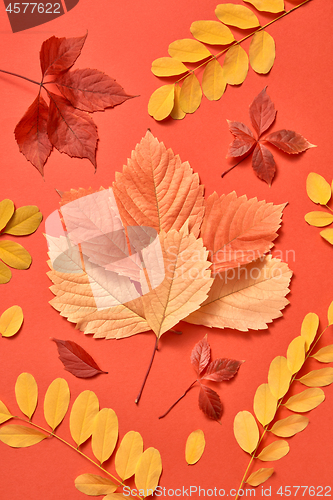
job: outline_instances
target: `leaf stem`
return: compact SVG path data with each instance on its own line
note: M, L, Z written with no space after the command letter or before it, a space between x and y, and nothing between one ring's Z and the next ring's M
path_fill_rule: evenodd
M251 147L250 151L237 163L225 171L221 174L221 178L222 178L228 173L236 167L241 163L248 157L250 156L250 155L253 151L253 147Z
M173 408L177 403L182 400L194 385L197 381L196 379L186 390L183 394L183 395L178 398L169 408L164 414L158 417L160 419L164 418Z
M10 72L0 69L0 72L14 76L21 78L35 84L39 86L43 86L43 84L42 82L38 82L36 81L21 75L11 72Z
M149 374L150 370L152 366L156 351L158 350L158 342L159 338L157 336L153 352L150 363L148 368L144 379L140 390L138 395L136 399L135 398L135 403L138 404L142 395L143 390Z
M325 207L331 211L332 213L333 211L326 203Z

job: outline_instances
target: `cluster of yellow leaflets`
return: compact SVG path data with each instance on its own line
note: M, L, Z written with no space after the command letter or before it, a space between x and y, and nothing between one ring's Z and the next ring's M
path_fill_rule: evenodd
M310 199L315 203L327 208L328 211L314 211L310 212L305 215L305 220L309 225L317 227L325 227L333 223L333 210L327 205L331 199L333 191L333 180L331 185L320 175L316 173L310 173L307 178L306 187L307 193ZM326 241L333 245L333 228L328 228L321 231L320 234Z

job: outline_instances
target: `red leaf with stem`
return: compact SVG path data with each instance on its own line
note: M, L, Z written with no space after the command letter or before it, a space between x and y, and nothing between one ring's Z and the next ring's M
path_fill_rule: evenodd
M308 141L301 135L291 130L284 130L286 129L274 132L267 136L264 140L272 144L283 151L290 154L297 154L302 152L308 149L316 146L312 144Z
M210 346L207 340L207 335L202 340L197 343L192 351L191 356L191 363L199 376L208 364L210 360Z
M40 52L40 61L43 77L49 75L58 75L72 67L76 60L80 55L87 36L87 34L81 37L65 38L58 38L54 36L48 39L42 44Z
M266 86L255 99L250 106L249 111L251 122L257 134L259 139L263 132L264 132L271 126L275 119L276 115L276 111L273 103L270 98L266 92Z
M199 408L204 412L206 416L214 420L220 420L222 413L222 406L220 398L218 394L209 387L205 386L206 385L201 385L199 396Z
M57 344L59 358L64 365L65 369L78 378L89 378L102 373L106 374L109 372L102 371L92 357L78 344L72 341L61 340L53 338L52 340Z
M218 382L229 380L235 376L237 372L243 361L239 361L226 358L219 358L209 364L205 373L202 379Z

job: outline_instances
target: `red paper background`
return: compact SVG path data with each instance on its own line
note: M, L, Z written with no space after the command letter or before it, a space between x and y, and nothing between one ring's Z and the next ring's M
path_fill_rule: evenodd
M191 21L213 18L217 2L192 0L149 0L121 2L83 0L69 13L44 25L12 35L4 7L0 5L0 68L38 79L40 74L38 55L41 43L50 36L80 36L88 30L88 39L75 68L97 68L117 79L129 93L140 96L113 109L94 114L99 133L96 174L88 160L73 159L54 151L45 166L45 182L37 171L19 152L13 133L16 124L35 97L38 88L26 81L0 74L1 124L0 147L1 156L0 199L11 198L17 207L28 204L37 204L45 218L58 207L59 197L55 190L83 187L108 187L148 128L184 161L188 160L206 188L206 196L215 190L220 194L232 191L279 204L288 201L276 247L294 272L288 308L266 331L242 333L227 329L222 331L181 323L182 337L169 333L163 337L139 407L134 402L153 350L154 336L150 332L119 341L96 340L78 331L47 303L53 297L48 287L46 245L42 226L34 235L17 239L33 256L33 264L28 271L14 271L11 283L1 286L1 312L15 303L23 307L25 319L20 334L10 339L0 338L0 398L13 413L19 413L13 392L16 379L21 372L32 372L39 386L39 402L34 421L44 426L43 396L53 378L63 377L68 381L73 399L84 389L95 390L102 407L112 407L119 417L121 437L131 429L142 432L145 448L154 446L161 452L163 464L162 486L173 489L194 486L205 488L237 488L248 464L248 456L237 446L232 429L234 415L241 410L251 410L255 389L266 381L269 363L276 355L285 355L288 344L299 333L303 316L312 310L320 315L322 327L326 325L326 311L333 298L332 273L333 248L320 237L319 229L308 226L304 220L304 214L317 208L306 196L305 183L308 172L315 171L332 181L332 75L331 54L333 7L331 0L314 0L269 27L268 31L276 40L277 52L276 63L268 76L260 76L250 70L245 83L239 87L230 87L219 102L204 99L198 111L182 121L155 122L146 111L150 95L162 83L149 71L152 60L167 55L168 44L177 39L188 37ZM98 469L56 439L49 439L29 449L12 449L0 443L0 498L16 500L78 500L85 497L74 488L74 477L87 472L98 473ZM243 121L249 125L248 106L265 85L279 112L273 130L284 128L295 129L318 147L294 158L274 150L278 171L271 188L254 176L249 159L222 180L221 173L231 164L225 157L231 138L226 119ZM276 471L264 488L271 488L271 498L278 498L277 489L288 485L333 486L331 472L333 389L327 386L325 402L309 414L310 424L305 431L290 439L290 454L274 464L257 463L257 468L274 466ZM194 373L189 361L190 350L207 332L214 357L230 357L246 360L236 378L217 387L225 409L221 426L205 417L197 407L198 388L193 388L183 401L162 421L157 418L193 381ZM88 380L77 379L64 370L50 337L73 340L82 345L109 374ZM190 432L200 428L206 435L206 447L203 457L196 465L189 467L184 460L185 443ZM67 416L57 432L71 442ZM263 24L274 17L267 14L258 14ZM333 332L331 326L323 341L330 344ZM92 457L89 443L81 448ZM115 470L112 458L106 468ZM263 496L259 486L255 496ZM288 10L297 3L286 3Z

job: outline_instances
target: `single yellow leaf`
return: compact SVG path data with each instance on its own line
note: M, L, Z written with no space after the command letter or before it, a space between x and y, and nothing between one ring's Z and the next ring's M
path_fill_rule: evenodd
M0 241L0 259L4 261L4 263L13 268L22 270L30 267L32 259L29 253L19 244L15 242L7 240L3 240L5 241Z
M108 479L98 475L90 474L82 474L75 479L75 487L81 492L87 495L91 496L95 496L112 493L116 490L119 485L115 483Z
M174 83L169 85L165 85L157 89L151 96L148 105L148 112L155 120L160 121L164 119L169 116L173 108L174 102Z
M185 450L185 454L186 462L190 465L196 464L201 457L204 451L205 445L205 438L204 434L202 430L198 429L198 430L192 432L188 437L186 444Z
M103 496L103 500L117 500L121 499L128 498L128 494L118 493L113 493L109 494L104 497Z
M20 425L8 425L0 428L0 441L12 447L17 448L27 447L31 446L40 442L49 436L35 429Z
M14 305L6 310L0 317L0 334L5 337L10 337L16 334L20 329L23 322L23 314L22 310L20 306Z
M328 324L331 325L333 324L333 301L332 301L329 307L328 312Z
M185 62L197 62L202 60L210 56L211 54L207 48L200 42L196 40L190 39L180 39L173 42L169 45L168 52L170 56L180 61Z
M9 411L2 401L0 401L0 424L4 423L5 422L11 418L13 417L10 413Z
M31 205L18 208L9 222L6 227L4 233L18 236L27 235L31 234L36 231L40 224L42 220L42 215L37 206L29 206Z
M263 483L270 478L274 471L274 469L272 468L261 468L256 471L250 475L248 479L244 482L254 487L259 485Z
M320 235L327 241L331 244L333 245L333 229L331 228L327 229L326 229L320 232Z
M333 345L329 345L322 348L314 354L310 356L312 357L319 361L324 363L328 363L333 362Z
M57 426L61 423L67 412L69 406L70 398L70 392L68 384L66 380L62 378L56 378L49 386L45 395L44 404L44 413L45 419L47 423L51 428L54 431Z
M312 172L308 176L306 182L306 190L309 197L314 203L322 205L326 205L330 199L332 194L331 187L327 181L320 175L316 173Z
M117 451L115 458L115 465L116 471L119 476L123 481L127 479L132 476L135 472L136 467L139 460L143 452L143 440L140 433L133 431L129 431L123 438Z
M253 5L257 10L267 12L274 13L278 13L283 11L284 9L284 1L282 0L243 0Z
M309 411L315 408L325 400L325 395L322 389L318 388L311 388L304 391L289 398L285 405L289 410L297 412L301 412L301 413Z
M9 199L5 199L0 202L0 231L5 227L11 218L14 212L14 203Z
M186 115L186 113L181 109L179 100L180 96L181 88L178 84L175 85L174 94L174 105L172 110L170 114L171 118L179 120L183 119Z
M328 213L328 212L317 211L313 211L308 213L307 213L304 218L307 223L312 226L319 227L324 227L332 223L333 221L333 214Z
M240 447L245 451L251 454L255 449L258 443L259 439L259 430L256 422L253 416L250 412L246 411L239 411L234 420L234 434L237 441Z
M215 13L219 20L225 24L237 27L243 29L247 29L254 28L260 26L259 20L255 15L249 8L242 5L228 4L220 4L215 8Z
M298 372L302 366L305 360L305 348L306 342L304 336L298 336L292 340L289 345L287 351L287 364L292 374Z
M319 317L314 313L308 313L305 317L302 323L301 330L301 335L305 340L305 346L306 352L308 351L312 343L316 336L319 325Z
M264 448L260 453L257 458L261 460L262 461L275 461L280 459L286 455L289 451L289 445L287 441L283 440L278 440L273 442Z
M150 447L142 454L137 464L135 475L135 484L138 490L144 491L144 497L151 495L155 492L154 491L158 485L159 480L162 470L162 463L160 454L158 450L152 447Z
M185 79L182 85L179 98L179 103L182 110L186 113L194 113L200 105L202 97L202 92L200 84L195 74L193 73Z
M75 400L70 413L70 429L71 435L78 447L91 436L93 429L93 423L96 416L99 411L99 402L95 393L91 391L87 390L81 393Z
M215 45L228 45L234 41L234 37L230 29L226 26L216 21L196 21L191 24L190 30L193 36L198 40L205 43Z
M184 73L188 71L186 66L180 61L176 59L169 57L162 57L153 61L151 70L154 75L160 77L165 77L179 75Z
M255 415L260 423L265 426L272 421L275 415L277 407L277 399L272 394L269 388L268 384L263 384L258 387L255 394L253 406Z
M275 435L281 437L290 437L300 432L306 428L309 422L308 418L302 415L296 415L292 415L284 419L282 419L274 423L273 427L271 428L271 432Z
M114 410L107 408L103 408L97 415L94 420L92 438L92 449L95 456L101 464L110 458L116 445L118 438L118 419Z
M275 42L273 38L270 34L263 30L255 33L252 38L249 49L249 58L252 69L256 72L262 74L267 74L271 69L274 63L275 57Z
M12 276L11 270L2 262L0 260L0 284L4 284L9 282Z
M232 85L238 85L242 83L245 79L247 75L248 71L248 58L247 54L243 48L238 44L236 44L229 49L226 54L224 61L223 68L223 72L226 82Z
M292 375L287 363L287 359L282 356L278 356L271 362L268 374L268 384L271 391L274 396L279 399L285 395L288 390Z
M309 387L321 387L329 385L333 382L333 367L327 367L318 370L314 370L308 373L299 379L301 383Z
M15 386L15 393L17 402L20 409L30 420L35 410L37 405L38 393L38 389L37 384L34 378L31 374L27 373L21 373L18 377Z
M215 58L207 64L203 74L202 81L202 89L205 96L210 100L219 100L223 94L225 90L226 86L226 82L222 68L219 62Z

